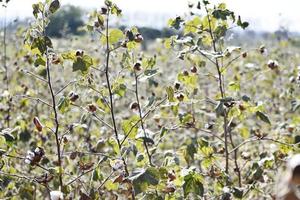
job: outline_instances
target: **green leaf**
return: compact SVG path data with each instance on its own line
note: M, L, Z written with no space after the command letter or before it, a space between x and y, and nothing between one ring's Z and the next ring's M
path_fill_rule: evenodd
M97 169L96 168L93 172L92 179L94 181L98 181L100 178L99 174Z
M194 119L193 115L189 113L185 113L183 114L179 114L179 118L180 122L184 125L193 123Z
M49 7L49 11L53 14L54 13L60 8L60 4L59 0L53 0L50 5Z
M58 108L60 112L65 113L69 107L70 105L70 100L64 96L62 96L59 101L58 104Z
M242 98L243 101L248 102L252 99L248 96L246 95L243 95Z
M185 150L184 153L184 157L187 163L189 163L194 160L194 157L197 152L197 149L194 143L190 143L192 144L187 145Z
M242 188L234 187L233 189L233 193L234 197L239 198L237 199L242 199L243 197L243 189Z
M138 171L133 173L129 178L132 181L135 193L137 195L142 192L146 191L149 185L154 185L152 186L158 185L160 177L160 173L158 169L153 167L150 167L146 169L147 170L142 169Z
M294 112L300 108L300 102L296 100L292 100L291 103L291 111Z
M39 11L40 12L39 8L39 4L33 4L32 6L33 10L33 14L36 19L38 16Z
M3 135L6 141L6 143L11 144L15 139L15 138L11 133L7 132L6 131Z
M117 16L121 16L122 10L115 4L114 3L111 9L111 13L117 15Z
M61 54L62 58L68 60L75 60L76 59L76 55L74 54L77 54L73 51L69 51L71 52L66 52Z
M239 91L240 89L240 83L236 82L230 82L229 85L229 90L235 91Z
M6 150L2 149L0 149L0 157L4 155L6 152Z
M33 10L33 14L36 19L37 19L38 15L38 13L42 13L44 10L44 6L42 2L37 3L32 5Z
M124 36L123 32L119 29L110 29L109 32L108 36L108 40L109 44L114 44L118 42L123 38L124 38ZM101 37L101 41L104 45L106 42L106 37L104 36Z
M117 78L112 85L112 92L116 94L121 97L123 97L125 95L127 88L127 87L124 82L126 81L122 78Z
M150 70L146 70L145 69L144 74L139 80L142 82L156 75L157 73L158 75L158 70L156 69L148 69Z
M230 11L227 9L217 9L213 11L212 14L216 19L227 20L227 17L231 16L234 20L234 13Z
M201 26L201 22L200 17L197 16L195 17L191 20L186 22L184 26L184 33L185 35L189 33L196 33L198 30L200 24Z
M104 185L106 189L110 191L114 191L118 189L119 185L119 183L113 183L113 181L112 180L108 180L105 184L106 185Z
M41 66L45 66L46 64L45 58L40 56L37 56L39 57L35 60L34 65L36 67Z
M220 101L216 107L215 110L217 116L223 116L225 111L224 106L224 105L223 101Z
M168 22L168 26L177 30L181 29L180 28L181 23L185 21L180 17L176 17L175 19L170 19Z
M46 36L47 37L40 37L34 38L33 43L32 41L31 47L32 51L34 49L38 49L41 55L45 53L48 47L49 48L53 48L53 46L50 38Z
M271 121L270 121L268 116L262 112L258 111L257 110L256 115L257 117L264 122L269 123L267 124L271 124Z
M73 71L81 71L82 74L84 74L88 73L89 68L93 65L93 61L91 57L87 55L82 56L84 57L80 57L78 56L73 64Z
M194 74L186 75L182 74L184 73L179 73L177 77L178 81L181 82L191 90L191 91L197 88L198 86L198 76Z
M96 103L100 109L104 111L106 113L110 113L110 109L108 105L107 106L107 102L104 101L106 100L102 98L98 98L98 101L97 99Z
M242 23L241 18L239 15L238 18L237 25L241 27L242 29L246 29L249 25L249 23L247 22L243 22Z
M166 88L167 95L169 102L175 102L174 91L172 87L170 86Z
M94 26L87 24L86 27L87 31L92 32L94 30Z
M110 147L112 147L113 150L116 155L119 155L120 154L120 150L117 142L114 138L110 137L112 138L109 138L108 143Z
M133 115L132 117L127 120L125 120L123 121L121 127L122 125L122 129L124 133L124 134L128 134L131 129L131 132L129 136L129 138L135 138L135 135L136 137L138 131L138 127L136 125L133 129L132 127L139 121L140 117L137 115Z
M103 26L104 24L104 17L102 15L98 14L97 17L97 21L99 22L100 26Z
M184 197L188 197L186 196L190 193L194 193L200 196L203 196L204 192L204 188L203 185L201 181L202 177L194 172L190 172L189 174L184 177L183 192L184 190Z

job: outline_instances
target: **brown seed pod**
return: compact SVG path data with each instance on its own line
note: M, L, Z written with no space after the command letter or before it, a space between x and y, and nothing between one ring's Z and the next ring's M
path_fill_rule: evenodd
M278 68L278 62L275 60L269 60L267 64L269 68L273 70Z
M174 170L173 172L169 172L168 175L169 181L172 181L176 179L176 174L175 176Z
M142 63L138 62L134 64L134 70L139 71L141 70L141 64Z
M53 175L49 174L45 173L47 174L43 174L42 176L35 177L35 181L36 181L41 184L47 184L48 183L54 178Z
M242 55L243 58L246 58L247 56L247 52L243 52Z
M92 104L88 104L88 110L91 112L95 112L97 110L96 106Z
M251 158L251 156L249 152L242 152L241 157L245 160L247 160Z
M122 41L121 46L121 47L126 48L127 48L127 41Z
M101 25L97 19L95 22L94 20L94 27L99 28Z
M132 102L130 105L130 109L133 110L137 110L139 106L137 102Z
M259 50L261 54L264 54L266 50L265 45L264 47L263 45L259 47Z
M288 127L287 128L288 132L293 133L293 132L295 128L296 127L290 126Z
M184 99L184 95L185 94L181 93L176 96L176 97L179 101L183 101Z
M61 59L57 56L54 56L52 59L52 64L58 65L57 64L61 63Z
M192 67L191 67L190 71L193 73L197 73L197 68L198 67L194 66Z
M80 49L77 49L75 55L78 57L82 57L84 55L84 51Z
M73 160L76 158L78 153L75 151L76 152L72 152L70 155L70 159Z
M245 106L242 104L237 105L239 106L239 110L243 111L246 110Z
M223 147L219 147L216 151L217 153L222 154L225 152L225 148Z
M124 175L122 174L119 175L119 176L114 179L113 183L122 183L124 179Z
M179 82L175 82L174 87L174 88L178 90L180 87L180 83Z
M176 188L175 187L171 185L167 185L163 190L164 193L171 193L175 192Z
M93 162L85 163L84 163L80 161L78 163L80 170L84 170L82 171L87 170L88 170L92 168L94 164Z
M101 14L106 14L107 12L107 8L106 7L102 7L101 10Z
M70 101L75 102L79 97L80 96L76 93L72 91L69 93L69 97Z
M144 40L142 35L139 33L137 33L134 39L135 42L140 43Z
M41 132L43 128L43 126L38 118L39 117L34 117L33 122L36 128L39 132Z
M188 76L189 74L190 73L186 70L185 70L182 72L184 76Z
M63 143L66 144L68 143L68 141L67 137L63 137Z

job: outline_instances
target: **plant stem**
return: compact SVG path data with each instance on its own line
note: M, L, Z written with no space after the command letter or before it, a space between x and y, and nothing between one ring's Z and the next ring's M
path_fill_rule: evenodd
M7 42L6 44L7 36L7 29L6 18L7 4L3 6L5 11L4 15L3 28L3 65L5 72L4 79L5 83L5 87L8 92L9 90L9 82L8 75L7 58ZM8 105L7 114L5 118L7 127L9 128L10 126L10 113L11 107L10 98L9 98L7 103Z
M59 179L61 190L63 189L62 170L61 151L60 146L59 135L58 130L59 132L59 126L58 115L56 107L56 103L55 96L52 85L51 79L50 66L48 50L45 37L46 37L44 20L44 13L42 13L42 19L43 35L45 43L44 46L45 44L46 53L45 51L46 61L46 65L47 77L48 87L50 91L52 102L52 109L54 113L55 129L54 133L55 135L57 151L58 160L59 172Z
M228 176L229 166L229 162L228 143L228 128L227 130L228 118L227 120L228 115L227 111L224 111L223 122L224 135L224 139L225 157L225 172ZM222 99L224 99L226 96L223 80L222 74L218 58L215 58L216 67L218 75L219 89ZM208 8L205 6L206 11L208 19L209 31L210 36L212 40L213 49L215 53L218 53L216 45L216 41L213 34L210 16L209 13Z
M109 93L110 103L110 110L113 126L115 137L117 141L118 147L120 151L120 154L122 154L121 151L122 145L120 141L116 124L114 109L113 94L110 82L109 71L109 64L110 56L111 50L110 52L109 35L109 8L107 8L106 27L106 35L105 33L106 41L106 58L105 75L108 89ZM129 173L127 165L124 157L122 156L121 155L126 175L127 177L129 174Z
M6 61L7 57L7 45L6 43L7 35L6 18L6 6L4 6L5 11L4 16L4 23L3 32L4 30L3 37L3 64L5 71L5 76L4 78L6 86L6 90L8 90L9 85L8 78L8 69Z
M233 141L232 134L229 134L229 136L232 148L235 149L234 152L234 156L235 170L236 174L237 172L238 177L239 187L242 187L242 182L241 171L238 164L238 149L234 148L236 147ZM229 124L230 126L231 122L231 120Z
M138 106L139 116L141 120L140 119L142 129L144 134L145 139L144 137L143 143L145 147L149 162L150 165L153 166L154 166L152 162L151 155L149 151L149 149L146 141L147 135L144 125L142 111L139 99L138 86L138 77L136 72L134 69L135 81L135 93L136 99Z

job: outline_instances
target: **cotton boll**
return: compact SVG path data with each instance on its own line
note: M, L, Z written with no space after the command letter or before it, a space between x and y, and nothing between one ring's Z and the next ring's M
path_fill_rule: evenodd
M287 166L288 166L290 170L294 170L297 166L300 166L300 154L297 154L293 156L289 159Z
M277 145L275 144L270 144L270 151L273 153L277 151L278 149Z
M63 200L63 193L60 191L52 191L51 190L50 195L51 200Z
M30 163L31 165L31 160L26 157L25 162L25 163L29 165Z
M290 183L293 184L297 185L300 184L300 154L297 154L293 156L289 159L288 164L287 166L290 172L291 176Z
M300 154L296 154L291 157L290 158L287 163L287 168L285 172L279 176L278 177L278 181L277 179L278 185L276 190L277 192L277 199L280 200L289 200L300 199L300 196L297 187L300 183Z

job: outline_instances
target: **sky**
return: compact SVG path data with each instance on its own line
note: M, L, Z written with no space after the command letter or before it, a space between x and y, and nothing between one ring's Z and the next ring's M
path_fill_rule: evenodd
M300 32L300 0L234 0L211 0L214 2L225 2L231 10L242 16L243 20L249 21L250 25L249 29L263 31L275 31L282 25L292 31ZM130 26L134 25L141 26L162 27L166 25L168 18L174 17L177 15L181 15L187 11L187 6L188 0L113 0L123 11L124 17ZM32 4L37 2L39 0L11 0L7 10L7 15L9 19L19 18L23 18L32 16ZM80 6L87 9L100 8L103 4L103 0L61 0L62 4L70 4ZM0 21L3 21L4 11L2 7L0 10Z

